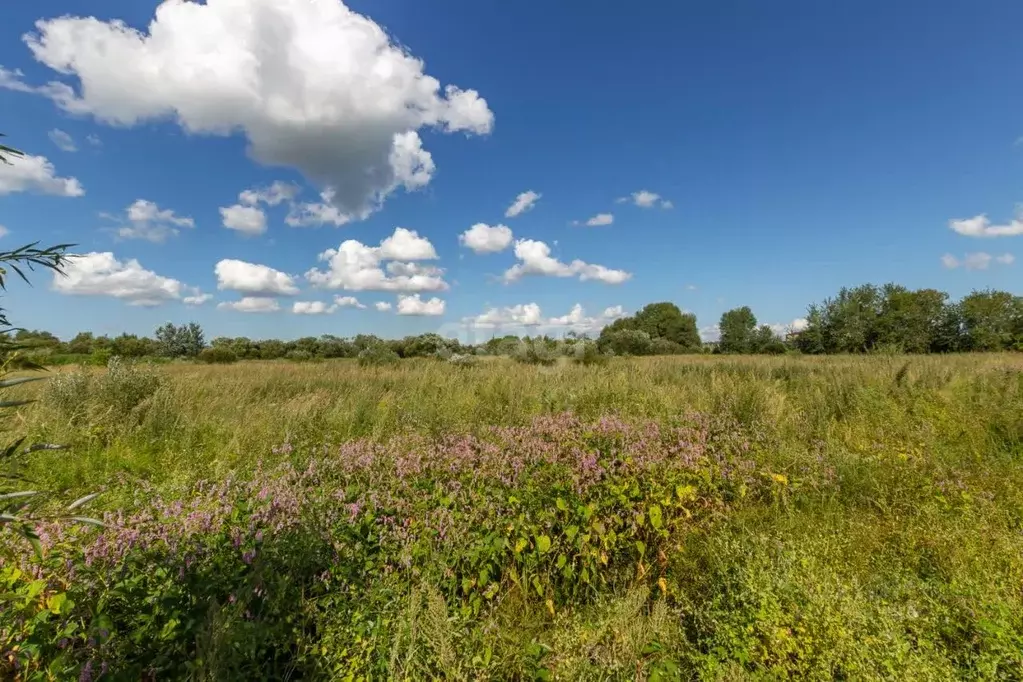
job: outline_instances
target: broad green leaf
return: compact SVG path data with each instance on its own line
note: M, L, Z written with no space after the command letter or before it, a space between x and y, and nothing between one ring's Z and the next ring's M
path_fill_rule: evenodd
M567 558L565 554L559 554L557 561L557 568L560 569L565 566L567 562Z
M549 536L545 535L541 535L537 537L537 546L541 554L545 554L550 550L551 546L551 540Z
M558 509L564 512L568 510L568 506L564 499L559 497L556 501L556 505Z
M652 527L656 529L662 528L663 524L662 513L661 508L657 505L651 505L648 510L648 514Z
M514 550L515 554L519 554L524 550L528 543L526 539L522 538L518 538L515 545Z
M573 540L578 533L580 527L573 525L566 528L565 533L569 540Z

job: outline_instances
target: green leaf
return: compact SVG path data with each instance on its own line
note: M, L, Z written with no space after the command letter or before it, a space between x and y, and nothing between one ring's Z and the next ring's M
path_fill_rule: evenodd
M567 558L565 554L559 554L557 560L557 569L563 569L567 562Z
M20 491L11 493L0 494L0 501L7 500L22 498L25 498L41 494L37 491Z
M556 505L558 509L564 512L568 512L568 506L564 499L559 497L556 501Z
M569 540L573 540L579 531L579 526L573 525L566 528L565 533Z
M76 500L69 505L68 504L67 510L70 511L80 507L86 504L94 499L102 493L93 493L82 497Z
M641 557L645 555L646 547L645 543L641 541L636 541L635 545Z
M77 516L73 517L70 517L69 520L81 523L98 527L105 527L105 523L97 519L89 517L82 517Z
M0 380L0 388L6 388L25 383L37 381L44 379L48 377L21 377L17 378Z
M651 505L648 510L648 514L652 527L659 530L663 525L663 521L661 508L657 505Z
M541 535L537 537L537 546L541 554L545 554L550 550L551 546L551 540L549 536L545 535Z
M0 401L0 408L5 408L16 407L36 402L32 399L26 399L24 400Z
M542 597L544 594L544 589L542 583L538 577L534 577L532 580L532 584L538 595Z
M518 538L515 544L514 549L514 553L517 554L521 553L524 550L528 543L525 538Z

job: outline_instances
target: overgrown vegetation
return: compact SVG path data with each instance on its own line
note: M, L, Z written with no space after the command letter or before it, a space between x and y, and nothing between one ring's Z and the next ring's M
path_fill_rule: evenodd
M1023 377L1011 354L940 357L752 358L613 358L598 366L569 362L538 366L487 358L466 373L454 362L420 359L361 368L357 363L121 364L109 369L59 370L54 381L11 387L22 398L44 398L21 408L19 422L32 437L74 445L75 458L41 451L25 462L25 474L71 497L101 488L104 530L55 522L41 525L42 562L26 544L0 540L0 677L69 679L103 672L120 678L493 679L1017 679L1023 663L1023 468Z

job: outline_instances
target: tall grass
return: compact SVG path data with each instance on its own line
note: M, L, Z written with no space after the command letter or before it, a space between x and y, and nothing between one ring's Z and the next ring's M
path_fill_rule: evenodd
M101 654L139 675L149 647L198 660L189 675L216 678L296 671L309 678L396 679L1023 679L1023 356L1005 354L938 357L620 358L589 366L564 358L547 366L489 357L469 369L432 358L379 365L347 361L62 368L52 382L17 389L43 400L20 411L20 427L42 441L71 443L74 455L39 453L26 472L47 488L72 493L104 488L110 539L82 550L125 575L147 575L112 593L111 580L89 581L102 562L78 567L77 616L85 629L101 603L121 630L111 643L77 649L69 670ZM196 624L160 641L168 616L149 612L153 603L172 604ZM186 588L145 573L151 564L184 577ZM185 675L177 662L159 657L163 677ZM70 539L51 529L52 556L61 555ZM29 558L0 551L0 560L29 570ZM55 558L48 590L69 578ZM121 555L109 552L126 538L141 544ZM194 547L179 557L167 547ZM135 645L117 644L134 632Z

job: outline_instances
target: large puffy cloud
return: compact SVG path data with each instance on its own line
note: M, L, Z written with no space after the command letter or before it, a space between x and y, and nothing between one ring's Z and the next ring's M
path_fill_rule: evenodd
M987 215L983 214L967 219L954 219L949 221L949 227L958 234L971 237L992 237L1015 236L1023 235L1023 207L1017 213L1016 217L1007 224L992 224Z
M476 223L459 236L459 242L476 253L480 254L500 252L510 246L513 240L513 234L511 229L504 225L490 226L484 223Z
M525 212L531 210L542 195L532 190L528 190L519 194L513 202L505 212L505 217L516 217Z
M86 193L79 181L73 177L58 177L52 163L43 156L24 155L8 157L9 163L0 163L0 195L22 192L29 192L68 197L81 197Z
M526 275L539 275L561 277L577 277L582 281L595 280L610 284L620 284L631 278L631 273L620 270L610 269L602 265L590 264L577 259L569 263L562 262L553 257L549 246L542 241L530 240L516 240L514 252L516 257L520 262L514 265L504 273L504 281L509 282L516 281Z
M138 199L125 209L125 219L122 225L114 230L115 234L122 239L142 239L158 243L164 242L168 237L179 235L179 227L194 228L195 224L192 218L179 216L171 209L162 209L154 202L143 199ZM101 215L117 220L121 218L107 214Z
M445 310L445 301L435 297L423 301L418 293L411 295L399 295L397 305L397 315L420 316L440 316L444 314Z
M1015 258L1012 254L1008 253L997 256L993 256L985 252L977 252L973 253L967 253L961 260L950 254L945 254L941 260L943 265L948 269L954 269L962 267L968 270L987 270L993 262L1002 265L1010 265L1015 262Z
M493 114L476 91L447 86L425 73L423 62L409 54L372 20L352 11L339 0L208 0L204 3L167 0L158 6L147 30L137 31L122 22L67 16L36 22L37 32L24 38L37 61L80 82L77 90L57 81L38 87L26 84L19 72L0 71L0 87L45 95L69 112L92 115L110 124L129 126L156 119L173 118L186 132L225 135L240 131L248 138L250 155L262 164L293 167L329 192L330 202L347 220L364 218L398 187L414 190L429 182L435 166L416 131L429 126L445 132L488 133L493 126Z
M518 328L532 329L531 334L542 330L554 332L561 331L573 331L581 333L590 333L598 331L612 321L625 315L623 306L613 306L605 308L599 315L591 316L586 314L584 307L580 304L574 305L566 315L545 318L539 305L535 303L528 303L502 308L494 307L477 316L462 319L471 327L478 329L501 329L508 334Z
M233 259L223 259L216 264L215 271L218 282L218 289L235 291L256 296L288 296L297 294L299 290L292 276L264 265L250 263Z
M443 269L404 261L436 259L436 252L430 241L411 230L396 228L393 234L385 239L376 247L370 247L356 240L347 240L341 243L337 249L329 249L319 255L319 260L326 263L328 267L324 270L313 268L306 273L306 278L313 284L320 287L356 291L392 291L405 293L447 290L448 286L443 277ZM387 263L385 271L383 261L392 259L396 262Z
M276 312L280 310L279 303L275 299L266 297L256 296L247 296L237 301L225 302L221 302L216 307L221 310L233 310L238 312L251 313L265 313Z
M83 255L71 257L62 275L54 273L52 288L61 294L76 295L107 296L126 301L129 305L150 306L181 299L186 287L178 280L162 276L144 268L135 258L119 262L111 252L91 252Z

